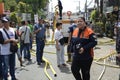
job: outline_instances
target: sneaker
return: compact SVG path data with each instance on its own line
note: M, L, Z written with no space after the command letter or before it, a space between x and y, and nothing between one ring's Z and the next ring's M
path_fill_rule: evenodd
M29 62L32 62L32 59L28 59Z
M41 63L39 62L37 62L37 65L41 65Z
M57 66L60 67L60 65Z
M42 59L41 63L45 63L44 59L43 61Z
M27 61L27 58L24 58L24 61Z
M22 64L20 64L21 67L26 67Z
M16 77L15 80L18 80Z

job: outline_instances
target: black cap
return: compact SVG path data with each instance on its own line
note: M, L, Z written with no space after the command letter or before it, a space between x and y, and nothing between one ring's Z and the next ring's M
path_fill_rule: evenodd
M10 21L7 17L3 17L2 20L2 22L9 22Z

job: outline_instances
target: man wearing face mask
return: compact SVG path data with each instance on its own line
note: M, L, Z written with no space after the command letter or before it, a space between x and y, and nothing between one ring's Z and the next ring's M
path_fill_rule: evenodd
M80 17L79 19L78 17L78 22L77 27L73 32L72 38L73 48L73 54L74 52L73 59L71 69L74 76L76 80L90 80L90 68L93 60L93 56L94 52L93 51L93 46L94 48L96 44L97 46L97 41L96 36L92 30L92 29L89 28L86 24L85 19L84 17ZM80 71L81 69L81 73L80 75Z

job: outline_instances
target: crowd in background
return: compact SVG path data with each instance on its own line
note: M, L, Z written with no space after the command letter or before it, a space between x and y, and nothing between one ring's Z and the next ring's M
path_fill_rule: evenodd
M34 24L30 21L22 21L18 23L16 23L5 16L0 19L0 80L8 80L8 76L10 73L11 79L12 80L17 80L16 76L15 75L15 68L16 60L15 56L17 55L18 60L19 60L21 68L22 67L26 66L24 64L23 66L23 61L27 61L29 65L32 61L31 53L30 51L32 48L33 40L36 40L36 60L38 65L45 62L42 59L44 46L45 46L46 37L49 37L50 35L49 30L49 26L50 26L48 22L44 22L46 21L42 19L39 19L38 23ZM12 52L10 51L11 43L17 44L18 46L17 52ZM46 32L47 30L47 34Z
M50 33L49 30L50 26L49 22L44 22L46 21L40 18L37 23L34 24L29 21L22 21L18 23L16 23L12 21L6 17L2 17L0 21L1 21L0 26L1 24L0 35L0 46L1 50L0 57L0 70L2 74L0 74L0 78L3 78L4 80L8 80L8 74L10 74L11 78L11 80L17 80L16 76L15 75L15 64L16 62L15 57L16 53L21 67L24 67L23 61L27 61L29 65L30 64L32 63L32 59L31 52L33 41L34 40L36 44L36 59L37 65L40 65L45 62L42 57L43 57L45 44L46 40L46 37L50 37ZM78 50L77 53L78 54L80 55L75 55L76 51L71 51L72 47L73 49L73 44L70 46L72 42L74 36L73 35L74 30L80 26L84 27L79 30L84 32L84 30L83 28L87 29L86 27L88 26L85 21L84 18L80 18L77 20L80 20L79 25L78 24L71 23L71 25L69 28L68 50L67 52L68 54L68 61L66 62L72 62L72 66L71 69L76 79L79 78L80 80L80 75L78 71L77 73L79 74L75 75L76 72L76 64L78 64L73 61L77 60L73 57L75 56L82 57L85 56L83 55L81 56L81 52L80 54ZM63 66L65 67L67 66L65 61L64 54L65 53L64 48L65 45L63 33L61 31L62 27L62 23L57 22L56 24L55 35L54 33L55 44L57 59L57 66L59 67ZM86 40L85 41L86 46L90 42L91 43L88 48L89 50L97 44L92 45L94 41L95 43L94 34L92 30L93 29L88 29L88 32L91 31L90 34L87 34L87 38L89 35L91 38L91 39L89 42ZM89 64L89 66L83 68L79 66L79 68L77 71L82 70L89 67L88 72L90 69L91 64L92 62L92 58L94 58L90 55L85 55L86 56L90 56L88 57L84 57L86 58L85 61L86 62L87 59L89 62L89 59L87 58L90 58L90 63L86 63L87 65ZM11 42L18 44L18 48L17 52L11 52L10 50L10 46ZM84 53L84 50L84 49L88 47L83 47L79 49L81 49L82 53ZM85 75L83 71L84 76L89 76L89 73ZM86 53L88 54L92 52L85 52ZM83 59L81 57L80 61ZM80 37L76 37L76 39L78 38ZM80 39L82 39L81 36ZM86 41L87 41L87 43L86 45ZM84 44L84 39L83 42ZM84 58L83 61L84 63Z

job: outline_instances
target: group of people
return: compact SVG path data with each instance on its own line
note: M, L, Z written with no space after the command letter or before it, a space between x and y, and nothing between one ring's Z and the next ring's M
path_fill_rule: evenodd
M97 41L96 36L93 30L86 24L85 19L84 17L81 17L77 19L77 23L76 25L72 25L69 29L70 29L69 32L68 47L69 45L68 50L68 61L72 61L71 68L72 73L76 80L90 80L90 69L93 59L94 53L93 48L94 48L96 44L97 46ZM55 36L56 46L55 44L56 48L57 60L58 67L62 66L66 66L64 58L64 42L63 35L61 31L62 25L63 24L59 22L57 23L56 24ZM73 54L72 56L70 55ZM80 72L81 70L81 74Z
M45 33L46 35L46 26L43 19L39 19L39 22L33 25L29 22L31 21L22 21L17 25L15 25L15 23L11 21L10 20L10 19L6 17L2 17L0 20L0 80L8 80L8 74L10 74L11 78L11 80L17 80L16 76L15 75L15 64L16 60L15 59L15 55L17 54L19 62L20 62L20 66L24 67L23 63L23 59L24 57L24 61L28 61L28 63L31 63L32 61L30 50L31 48L32 50L32 43L34 38L34 34L35 34L36 46L36 61L38 65L42 65L40 64L45 62L42 59L44 46L45 46L46 37ZM17 52L12 52L10 51L11 43L18 44L18 48Z
M31 25L29 21L22 21L21 24L17 25L17 29L12 28L13 25L14 27L14 23L10 22L10 21L8 18L4 17L0 19L0 59L0 76L1 80L8 80L8 73L10 74L11 78L11 80L17 80L16 76L15 75L15 56L16 54L10 51L10 46L11 42L15 43L20 45L20 48L18 48L18 53L17 51L18 58L20 62L20 66L24 66L22 63L23 58L21 57L24 56L24 60L26 60L29 62L33 61L32 60L30 52L30 49L32 49L33 34L35 34L36 46L36 59L37 65L40 65L45 62L44 61L42 58L46 40L46 29L45 24L43 19L39 19L39 22L33 26L34 25ZM93 56L94 52L93 53L93 48L97 43L96 36L92 29L91 29L87 26L84 18L83 17L79 17L77 21L78 22L76 25L72 25L72 27L70 27L69 33L70 33L68 41L68 45L72 45L68 47L69 57L68 61L72 61L71 68L72 73L76 80L90 80L90 68L93 60ZM64 37L61 31L62 27L62 23L58 22L56 24L55 35L54 33L55 44L57 59L57 66L59 67L63 66L67 66L65 62L64 53ZM80 71L80 69L82 74L81 76ZM72 52L72 57L71 55ZM70 50L71 49L73 50Z

